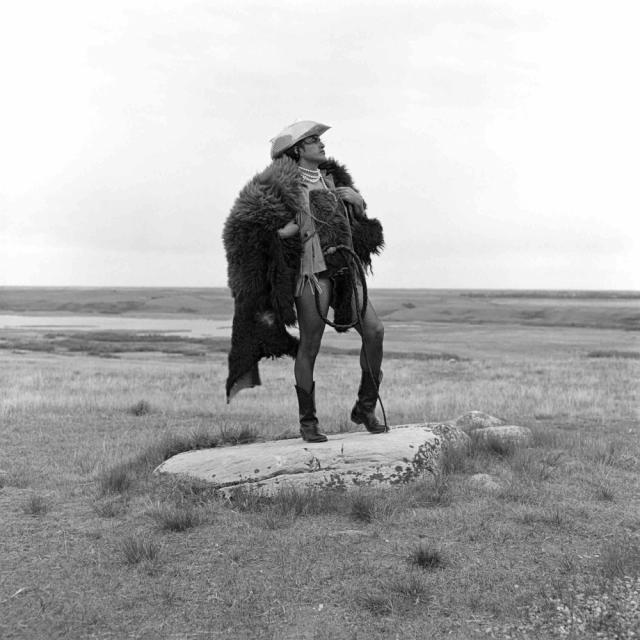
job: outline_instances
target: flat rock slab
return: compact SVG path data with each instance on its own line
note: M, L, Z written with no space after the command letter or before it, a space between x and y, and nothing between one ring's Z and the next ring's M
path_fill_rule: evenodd
M212 483L226 495L231 495L240 488L257 489L268 495L285 485L300 487L349 488L366 485L397 484L407 482L429 472L435 474L439 473L439 460L446 447L460 448L469 446L469 437L459 428L446 423L401 425L393 427L388 433L373 435L366 432L331 434L327 442L310 444L298 439L292 439L184 452L171 458L156 468L155 472L190 477Z

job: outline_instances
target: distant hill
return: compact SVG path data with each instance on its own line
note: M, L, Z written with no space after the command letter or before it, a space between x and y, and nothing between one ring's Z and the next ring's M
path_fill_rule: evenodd
M379 315L388 323L425 322L479 324L505 324L602 328L640 330L640 292L598 291L441 290L427 289L376 289L370 291L370 297ZM148 317L174 316L189 317L230 318L233 313L233 300L227 288L151 288L1 287L0 292L0 314L63 315L114 315Z

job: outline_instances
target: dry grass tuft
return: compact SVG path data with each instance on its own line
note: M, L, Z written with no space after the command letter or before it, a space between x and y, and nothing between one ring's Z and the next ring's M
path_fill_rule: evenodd
M92 506L97 515L103 518L114 518L122 515L127 511L128 505L127 501L123 500L121 496L109 496L103 499L95 501Z
M202 429L185 434L168 434L157 444L149 448L135 459L139 465L146 470L152 469L173 456L186 451L218 447L220 443L220 437L206 429Z
M509 460L509 466L513 473L523 478L527 478L536 483L550 480L553 476L555 470L561 465L564 455L563 451L549 451L533 448L517 449Z
M362 607L370 613L377 616L391 616L394 612L394 603L393 598L386 593L381 591L374 591L362 594L358 597L358 601L361 607Z
M135 416L143 416L151 413L151 407L150 403L145 400L141 400L128 408L128 413Z
M134 565L144 561L152 563L157 561L159 557L160 545L155 541L151 539L147 539L136 536L129 536L122 540L120 547L127 564Z
M408 559L411 564L421 569L430 570L441 568L443 568L445 564L442 554L440 550L427 545L425 543L421 543L409 553Z
M369 523L373 520L377 507L377 503L373 495L361 494L352 497L351 501L350 514L352 518L358 521Z
M187 503L196 506L203 506L219 500L219 495L216 488L209 483L201 480L190 478L179 478L175 479L169 479L169 486L167 498L179 504Z
M426 479L414 482L405 489L405 504L409 507L423 507L430 508L440 506L445 507L450 505L452 501L452 496L449 482L446 476L439 476L434 479Z
M101 477L99 485L102 494L122 494L129 490L133 483L135 469L131 463L123 463L110 469Z
M427 585L423 576L414 572L412 572L407 575L400 576L392 580L389 586L391 590L410 600L415 604L426 601L429 591Z
M377 616L406 615L421 609L412 609L431 601L433 597L429 589L424 576L416 573L412 572L408 574L386 577L381 580L375 589L367 590L358 597L358 604L372 614Z
M595 498L600 501L609 502L613 502L615 497L615 491L612 487L606 480L602 480L596 488L595 493Z
M201 510L191 504L170 505L158 503L148 514L154 519L161 529L178 532L185 531L198 525L202 522L202 515Z
M595 443L591 456L595 463L610 466L615 466L623 454L622 450L624 446L620 443L615 441L611 441L607 442L599 442Z
M234 445L238 445L251 443L257 441L258 435L257 431L253 427L240 425L232 428L222 428L220 431L219 444Z
M268 503L269 498L265 496L258 490L252 490L241 486L234 489L229 496L229 506L241 513L247 512L252 513L260 512L265 510Z
M293 523L295 517L285 514L279 514L271 510L267 510L262 514L261 523L262 527L269 530L275 530L287 528Z
M49 508L49 503L43 496L32 492L22 505L22 509L25 514L35 516L41 516L48 512Z
M335 513L340 510L342 503L341 495L337 492L322 490L314 488L300 488L286 486L279 490L268 503L268 509L278 516L297 516L320 515Z

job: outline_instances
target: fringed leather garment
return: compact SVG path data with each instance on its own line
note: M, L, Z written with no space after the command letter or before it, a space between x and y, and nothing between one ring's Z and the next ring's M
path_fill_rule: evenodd
M302 241L299 236L283 239L276 232L295 217L301 205L302 184L296 162L282 156L257 175L241 190L224 225L223 238L228 268L228 285L234 300L234 312L226 388L227 402L240 390L261 384L258 363L264 357L296 356L299 341L285 329L296 324L294 296L302 251ZM330 192L316 191L310 193L310 209L316 221L316 229L324 248L341 244L351 245L365 268L370 269L372 256L379 254L384 244L382 227L379 221L340 201ZM324 255L333 281L332 306L335 321L342 324L349 321L351 316L351 290L347 274L340 273L339 255ZM331 176L336 187L344 186L355 188L351 177L345 167L330 158L320 168L326 176Z

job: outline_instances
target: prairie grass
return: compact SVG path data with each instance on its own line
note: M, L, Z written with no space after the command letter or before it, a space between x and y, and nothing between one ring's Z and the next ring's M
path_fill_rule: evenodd
M475 448L503 458L507 458L513 456L519 449L518 445L511 441L502 439L498 437L489 437L474 443Z
M603 350L595 350L587 353L587 357L592 358L615 358L640 359L640 352L636 351Z
M0 350L0 505L3 515L3 568L0 589L0 636L33 639L159 637L367 639L406 638L554 638L629 637L638 627L637 605L640 574L640 433L638 426L640 363L635 357L587 357L591 351L638 352L637 332L628 330L633 314L625 301L604 307L583 300L547 303L544 314L527 299L452 298L439 292L437 309L428 309L420 294L391 293L377 309L385 314L390 353L403 352L403 357L385 359L382 395L391 424L446 421L470 410L481 410L533 431L532 447L505 451L479 446L444 454L442 473L397 487L326 492L288 488L269 499L245 490L224 501L205 483L154 476L153 469L170 456L188 450L297 436L297 413L290 360L261 363L263 386L245 391L228 406L224 396L226 355L207 346L204 357L159 351L117 352L117 359L70 352ZM357 357L322 351L317 366L317 403L322 426L329 434L354 429L348 419L360 379ZM489 475L500 489L491 492L470 484L469 476L480 473ZM459 359L411 359L407 353L426 349L431 353L458 354ZM46 497L47 511L33 518L33 506L25 508L32 496ZM465 324L455 316L477 308L467 319L488 319L488 324ZM200 309L194 292L174 308ZM329 346L352 342L354 337L326 334ZM104 304L135 310L139 305L122 305L106 291ZM129 410L143 399L151 410L137 415ZM509 318L520 317L527 325L499 321L503 308ZM88 292L82 305L96 304ZM582 303L590 308L571 316ZM27 292L32 307L38 298Z
M398 613L398 607L394 605L394 599L385 591L379 590L362 594L358 598L359 605L374 616L391 616Z
M132 465L120 465L107 471L101 479L100 484L102 494L113 493L124 493L130 488L133 482L133 472Z
M202 511L192 504L187 503L179 504L169 504L157 503L149 512L150 517L155 521L161 529L172 531L185 531L198 525L202 520Z
M370 523L374 518L378 504L373 495L363 494L355 497L352 499L350 507L350 514L353 519L360 521Z
M334 513L341 507L342 501L341 497L332 492L321 491L315 488L300 488L293 486L285 486L272 497L264 497L258 492L248 489L241 488L234 492L231 498L231 502L234 508L240 511L259 512L268 512L275 516L279 516L283 518Z
M401 499L404 504L410 505L421 508L426 508L440 506L448 506L452 499L450 483L445 474L434 479L430 478L416 481L411 483L405 488Z
M369 523L375 520L389 517L394 512L394 505L388 498L388 494L384 490L361 487L345 493L339 489L323 490L308 487L300 488L287 484L272 496L267 497L254 490L241 488L235 491L231 497L231 506L241 512L251 512L264 514L269 528L291 524L294 518L335 514L348 516L357 521Z
M107 496L107 497L95 500L92 505L93 508L97 515L103 518L112 518L124 515L128 507L128 503L127 500L123 500L120 496Z
M220 429L219 444L228 444L232 445L247 444L254 442L258 439L258 433L255 428L248 426L238 426L230 427L226 426Z
M414 572L393 578L389 586L390 591L397 593L409 599L415 604L423 603L428 601L429 590L429 586L424 577Z
M627 535L605 544L601 552L601 570L604 577L608 579L629 577L636 578L640 578L640 540L637 536L633 537Z

